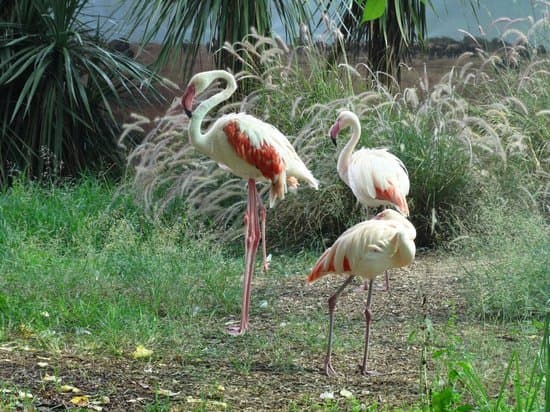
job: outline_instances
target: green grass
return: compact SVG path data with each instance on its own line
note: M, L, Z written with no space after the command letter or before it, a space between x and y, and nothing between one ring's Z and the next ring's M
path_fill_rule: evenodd
M466 272L464 292L471 311L482 319L497 319L503 321L538 318L542 319L549 314L548 305L550 301L550 278L547 271L550 266L550 239L548 235L550 228L547 221L536 214L526 212L522 208L506 206L495 202L492 207L488 204L481 208L476 208L471 224L471 237L466 240L466 250L462 253L469 253L471 257L463 262Z
M89 179L80 184L55 187L17 184L3 196L0 205L2 219L0 268L2 272L0 300L1 322L5 330L15 332L22 327L38 337L48 337L45 342L61 345L68 340L92 346L109 346L112 351L120 351L128 344L138 341L150 343L177 334L190 319L225 315L238 311L240 259L226 255L210 241L202 240L185 218L175 219L171 225L159 227L149 222L133 204L130 196L118 192L111 186ZM178 330L172 327L179 320Z
M150 364L154 370L167 370L167 377L154 384L166 390L178 380L195 403L187 405L186 397L174 399L159 395L143 406L148 410L168 410L175 405L201 410L215 409L218 401L236 407L247 398L264 392L264 405L276 404L285 410L395 410L362 393L366 381L354 374L353 365L358 359L363 340L362 297L350 292L346 299L357 300L355 306L343 302L337 310L334 346L337 366L351 381L333 383L322 378L317 368L325 350L327 325L325 300L333 289L332 285L319 296L318 286L306 287L301 283L319 252L304 251L287 255L275 253L267 276L256 271L251 310L253 329L243 337L235 339L224 333L224 322L238 317L240 309L240 275L242 271L242 247L222 248L214 236L186 216L185 209L175 210L162 221L149 221L124 188L118 188L90 177L77 182L54 186L18 182L0 197L0 346L17 344L40 349L57 357L69 353L107 365L112 362L134 365L136 374ZM407 352L417 357L419 347L424 347L429 360L428 384L434 397L452 396L453 402L477 400L462 383L466 379L479 379L490 397L499 388L506 370L502 362L510 361L508 377L529 394L533 355L542 332L541 322L535 323L532 314L520 317L520 323L484 324L458 314L447 322L433 322L433 337L423 339L422 317L413 310L403 326L410 337ZM387 315L376 321L374 343L377 352L382 351L384 330L395 328L395 320ZM139 343L153 350L152 358L144 363L132 360L131 353ZM7 392L0 396L0 407L34 403ZM403 410L425 410L428 403L420 394L418 400L403 405ZM224 394L219 385L232 388L236 381L243 382L233 389L243 399ZM335 392L335 400L321 400L319 394L328 390ZM0 379L0 386L22 390L23 386ZM338 394L343 387L351 388L354 397L347 399ZM513 404L513 393L507 390L501 405ZM297 388L282 398L287 380ZM499 335L513 336L513 343L502 345ZM39 390L29 381L25 388L36 395ZM398 295L376 295L376 302ZM66 367L57 369L71 383ZM460 376L465 366L467 361L469 376ZM446 374L455 369L458 375L452 379ZM423 371L418 367L418 380Z

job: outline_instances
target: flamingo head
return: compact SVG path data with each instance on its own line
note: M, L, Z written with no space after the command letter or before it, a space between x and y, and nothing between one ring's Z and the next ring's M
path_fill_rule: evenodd
M209 71L195 74L190 80L181 99L181 104L183 107L185 112L190 119L192 116L192 108L194 100L196 96L201 94L215 79L219 77L218 71Z
M359 124L359 120L356 115L352 112L346 110L342 110L339 114L335 122L330 129L329 132L330 137L335 146L337 145L336 140L337 136L341 130L351 126L355 123Z
M182 105L187 116L190 118L192 117L192 109L194 98L196 94L196 90L195 86L191 83L189 83L181 99L181 105Z

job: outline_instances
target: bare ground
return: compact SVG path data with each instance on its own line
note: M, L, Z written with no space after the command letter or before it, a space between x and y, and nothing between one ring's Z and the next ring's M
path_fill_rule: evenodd
M177 410L191 410L198 407L200 398L208 411L223 408L222 401L231 410L287 410L292 403L300 410L310 408L312 403L321 402L320 393L333 392L338 399L340 389L347 389L360 401L368 404L377 403L387 406L402 406L419 401L421 348L417 340L407 340L412 330L421 330L426 315L436 324L448 321L449 316L464 317L464 305L457 293L460 282L460 267L450 260L443 261L432 255L423 255L409 268L391 271L391 292L376 291L373 296L373 322L370 364L380 375L364 377L359 374L357 366L361 359L364 324L362 317L365 294L351 289L339 301L336 315L335 334L341 338L347 334L358 336L353 348L342 339L335 343L334 366L340 374L330 379L322 374L326 330L322 330L322 339L312 351L306 342L295 342L292 353L283 354L287 361L272 362L279 342L274 341L267 348L257 349L251 358L247 352L247 339L269 338L277 328L284 328L286 318L307 320L311 314L326 314L326 300L342 279L331 276L305 287L303 273L285 277L258 275L253 281L253 300L274 296L271 311L253 311L251 331L243 337L233 338L223 333L223 319L214 319L211 330L207 324L200 338L205 347L228 347L232 356L188 357L184 348L166 348L166 353L148 362L134 360L129 354L118 357L38 349L39 344L31 339L5 343L0 348L0 387L29 391L34 397L32 404L41 410L70 408L73 394L59 392L59 385L70 384L80 389L105 410L126 410L139 409L164 397L155 393L160 389L169 391L170 404ZM60 384L43 381L46 374L62 378Z

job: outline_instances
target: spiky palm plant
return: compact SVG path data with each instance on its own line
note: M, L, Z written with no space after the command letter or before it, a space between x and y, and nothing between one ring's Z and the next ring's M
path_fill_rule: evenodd
M346 42L351 51L365 50L367 62L373 73L383 72L391 76L386 78L382 77L386 84L391 84L391 77L399 81L400 75L400 64L409 56L412 49L412 45L419 41L423 41L427 29L426 20L426 4L432 4L427 0L412 0L376 1L354 0L348 7L344 7L339 10L343 17L342 22L346 36ZM378 7L378 11L374 8Z
M0 0L0 140L0 183L6 183L12 170L23 171L32 177L40 177L47 173L74 175L89 167L111 166L120 160L120 151L115 143L120 132L115 116L115 107L120 113L125 104L145 99L144 90L155 77L148 69L125 56L107 48L96 22L83 22L87 0Z
M307 3L299 0L278 0L274 1L262 0L257 1L235 0L176 0L172 1L154 0L146 2L139 2L138 6L131 10L130 17L134 28L141 27L145 24L146 29L143 42L147 43L164 31L162 46L157 62L162 65L172 56L186 48L187 55L183 67L184 73L189 73L201 47L206 42L216 51L215 58L217 66L221 68L231 67L235 73L240 67L239 60L223 49L224 43L233 44L240 41L255 28L256 32L262 35L271 35L273 13L278 15L291 39L297 38L301 23L309 26L311 19Z

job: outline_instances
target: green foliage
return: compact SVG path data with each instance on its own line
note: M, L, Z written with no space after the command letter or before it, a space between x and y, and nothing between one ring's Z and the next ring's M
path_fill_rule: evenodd
M495 202L493 207L486 205L482 208L477 208L478 213L471 225L470 238L465 242L466 249L473 258L464 263L467 275L465 280L467 287L463 288L470 308L478 317L504 320L542 318L548 314L548 303L550 299L550 279L547 274L550 266L550 240L548 236L550 227L546 221L535 214L527 213L521 207L506 207Z
M78 185L42 186L17 182L0 199L0 269L2 273L0 303L3 309L0 313L0 324L15 333L22 328L52 346L66 339L87 340L91 334L102 345L109 344L114 351L135 338L142 342L158 338L161 332L168 339L174 333L165 329L165 319L190 319L196 316L207 318L216 314L237 312L241 289L237 277L242 265L241 259L229 259L201 235L201 229L181 216L172 218L170 225L158 226L144 219L140 208L134 205L130 196L96 180L88 179Z
M361 23L364 23L368 21L377 19L383 15L386 10L387 6L387 0L369 0L371 1L366 1L364 6L364 10Z
M165 33L161 42L162 47L157 63L162 64L181 53L184 43L187 53L183 69L188 75L200 50L202 42L206 40L215 52L217 66L221 68L230 67L234 69L240 67L240 60L222 50L225 43L233 44L240 41L250 33L252 28L262 35L269 35L272 27L272 11L278 15L291 38L298 38L297 28L302 24L309 24L311 12L307 4L301 1L279 0L273 2L265 1L236 1L202 0L186 1L180 0L168 2L161 0L142 2L136 7L131 9L130 16L134 29L143 26L147 28L143 41L144 45L160 33ZM211 38L204 38L209 31Z
M108 49L94 21L83 21L88 0L0 1L3 17L0 23L0 133L2 137L0 145L0 184L5 183L17 171L24 171L28 176L40 178L55 175L75 175L85 169L106 170L117 166L122 154L116 144L116 138L120 132L116 116L129 102L138 103L146 98L144 92L155 76L147 69L131 59Z
M401 65L409 57L413 44L422 42L427 30L426 17L426 6L431 5L431 1L421 0L396 0L389 2L385 0L372 0L370 1L354 1L348 6L340 6L341 20L346 34L346 45L358 51L364 49L366 60L374 73L382 72L389 74L380 80L390 87L393 78L400 79Z
M424 381L424 388L425 406L418 410L439 412L452 411L540 411L544 403L542 396L544 382L548 378L550 371L548 356L550 344L550 316L546 316L543 328L543 334L538 351L526 361L522 361L515 350L511 354L503 372L499 377L500 386L496 394L490 390L482 374L474 365L470 353L465 353L461 346L460 338L454 337L455 343L444 342L436 333L429 319L425 319L425 327L423 331L423 352L428 353L441 371L434 376L432 382ZM428 360L424 358L422 367L426 368Z

